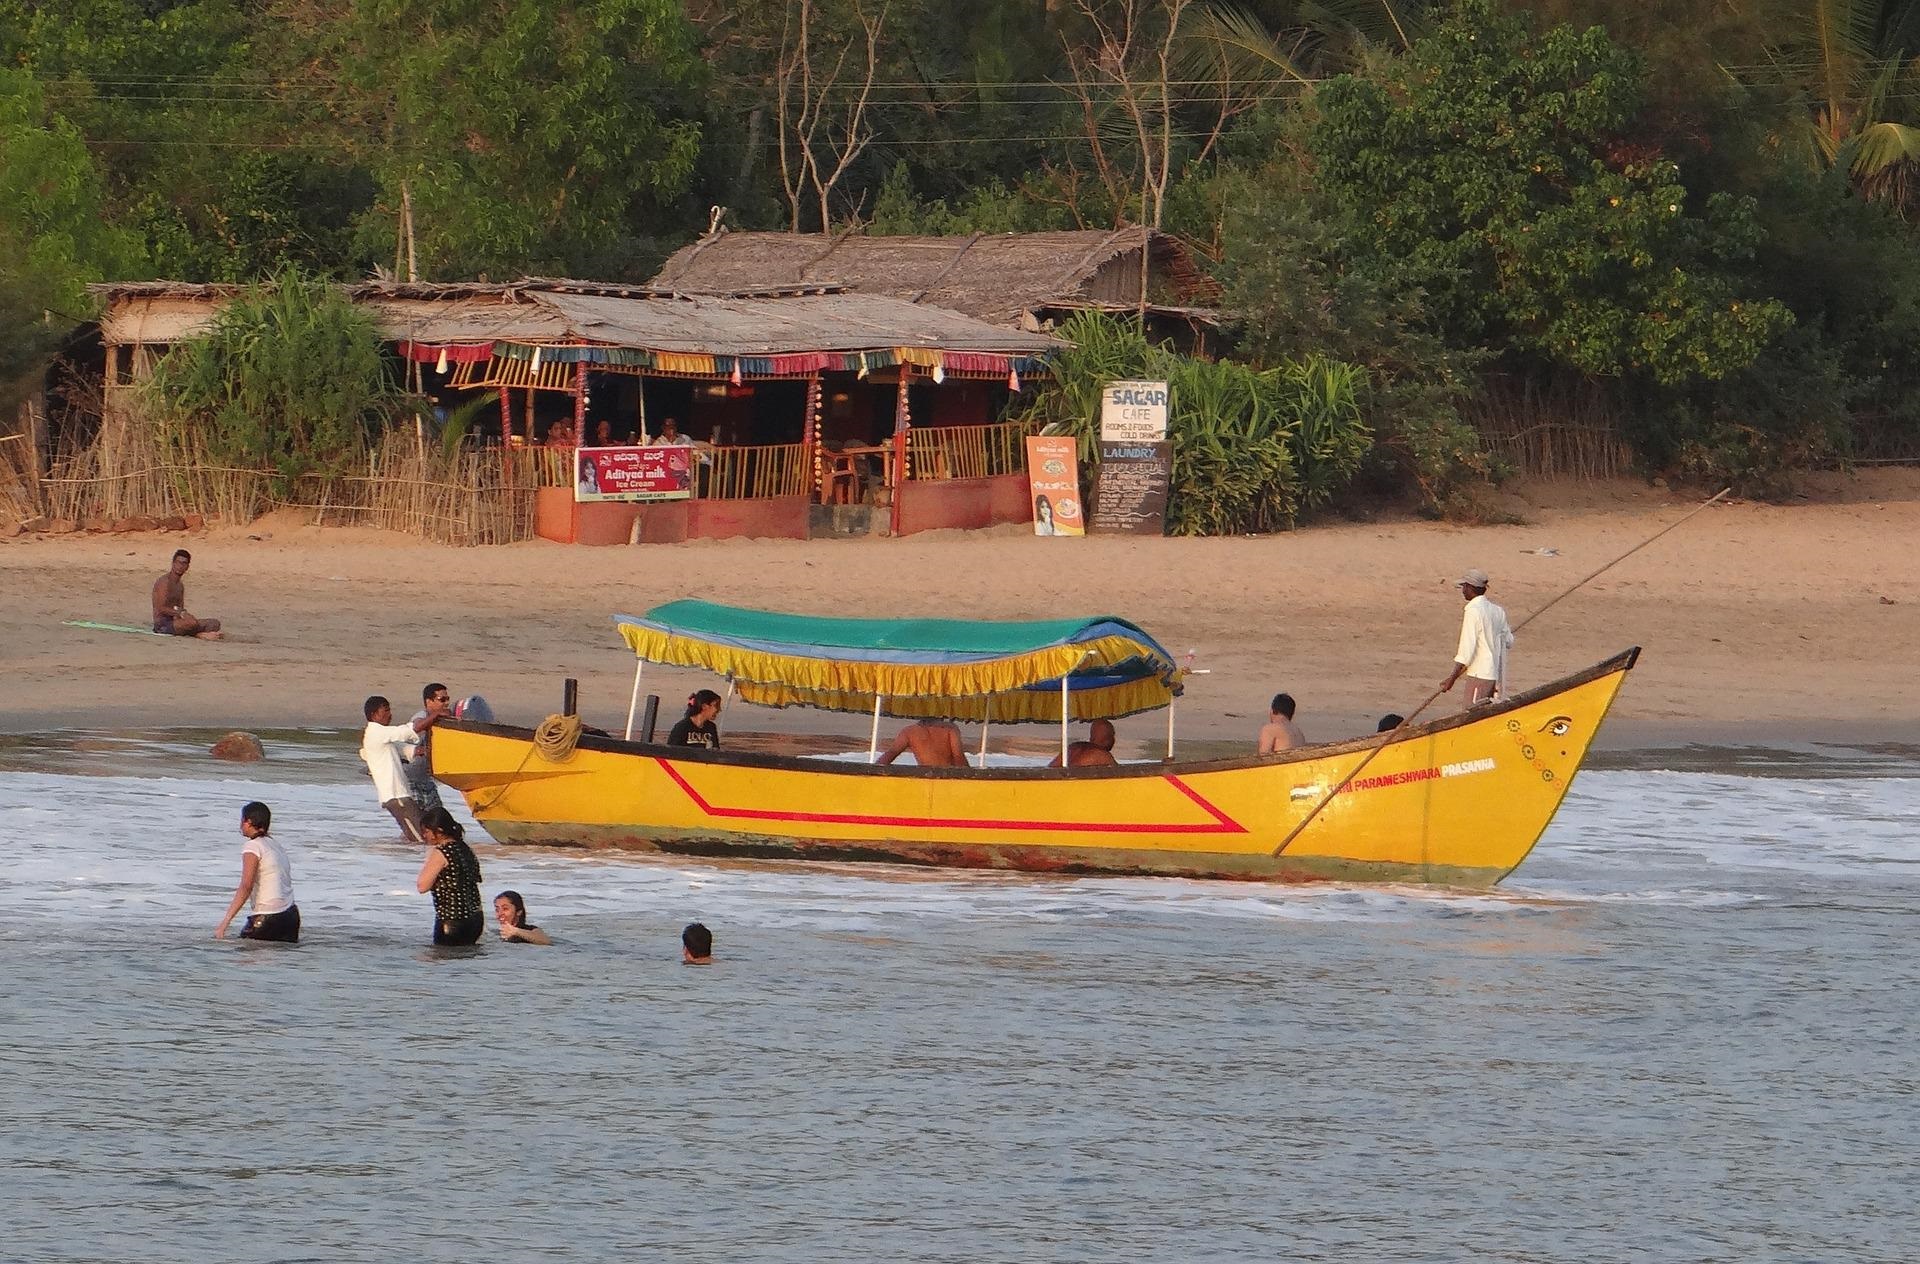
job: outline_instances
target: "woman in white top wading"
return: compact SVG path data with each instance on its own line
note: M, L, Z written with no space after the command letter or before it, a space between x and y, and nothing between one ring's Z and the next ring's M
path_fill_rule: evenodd
M252 912L241 932L242 938L292 943L299 941L300 915L293 898L291 867L283 848L270 836L271 814L266 804L254 801L242 808L240 831L244 837L241 878L233 898L214 935L223 939L233 918L251 900Z

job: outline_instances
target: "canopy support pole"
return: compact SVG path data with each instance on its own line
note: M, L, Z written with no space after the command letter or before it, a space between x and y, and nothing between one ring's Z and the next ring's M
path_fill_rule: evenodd
M883 695L876 693L872 721L869 756L869 764L877 763L877 752L878 734L882 705L884 700Z
M1061 675L1061 767L1066 768L1069 763L1069 716L1070 712L1069 695L1069 683L1072 673L1092 655L1093 650L1085 650L1071 669Z
M1175 711L1177 703L1177 697L1170 697L1168 705L1168 715L1166 757L1170 761L1174 758L1175 744Z
M988 736L990 725L990 718L983 714L981 741L979 755L979 766L983 768L987 767L987 752Z
M1068 766L1069 756L1069 672L1061 676L1061 719L1060 740L1061 746L1060 765L1063 769Z
M636 714L640 695L641 679L645 659L638 659L631 693L629 710L626 724L624 740L632 741Z

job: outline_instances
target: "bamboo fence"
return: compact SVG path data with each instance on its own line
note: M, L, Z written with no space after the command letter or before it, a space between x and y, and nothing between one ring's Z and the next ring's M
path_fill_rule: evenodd
M1558 383L1543 387L1536 383L1496 377L1488 379L1480 396L1462 410L1492 452L1523 475L1541 478L1567 478L1596 481L1623 477L1632 471L1632 455L1601 392L1584 384Z
M311 510L325 524L374 526L458 545L510 543L532 537L533 482L523 464L501 460L500 450L463 446L451 455L403 430L388 431L365 455L365 472L279 479L274 471L216 464L192 438L172 446L162 444L151 424L128 409L108 408L96 433L56 451L39 483L38 513L75 522L199 514L242 525L273 509Z
M1024 469L1024 441L1029 427L1022 421L989 424L939 427L915 427L909 431L909 480L967 479L1017 473Z

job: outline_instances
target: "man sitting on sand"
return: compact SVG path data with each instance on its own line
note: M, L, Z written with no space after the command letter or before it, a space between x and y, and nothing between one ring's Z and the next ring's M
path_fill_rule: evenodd
M1118 763L1111 753L1117 737L1113 724L1108 719L1097 719L1092 722L1089 729L1089 740L1073 742L1067 749L1066 768L1114 766ZM1061 758L1057 756L1050 762L1049 767L1061 767Z
M367 698L364 704L366 723L360 755L368 767L381 805L392 815L409 841L424 842L421 826L421 811L408 785L402 761L402 747L414 747L422 733L431 728L445 712L430 708L422 717L408 724L392 724L392 709L388 699L378 695Z
M164 635L191 636L201 639L215 640L222 639L221 624L218 619L198 619L184 608L184 577L191 564L191 555L186 549L178 549L173 555L169 571L156 580L151 595L153 620L152 632Z
M1278 693L1271 700L1269 722L1260 730L1257 753L1265 755L1307 745L1303 734L1294 721L1296 706L1294 699L1287 693Z
M924 767L957 767L967 765L959 729L953 722L939 719L923 719L909 725L898 733L890 747L876 760L879 765L890 765L903 753L911 752L917 764Z

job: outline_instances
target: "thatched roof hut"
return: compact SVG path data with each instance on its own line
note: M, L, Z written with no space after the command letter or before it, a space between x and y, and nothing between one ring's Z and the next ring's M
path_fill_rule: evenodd
M954 311L995 324L1040 330L1066 312L1088 309L1139 312L1200 325L1215 324L1219 288L1175 236L1137 227L1108 231L1066 231L939 237L802 234L721 231L676 251L654 279L654 285L681 291L719 291L751 286L825 284Z
M808 351L845 351L898 346L1018 356L1043 356L1055 345L1052 338L977 321L951 311L825 285L766 287L691 294L655 287L527 277L509 284L368 282L344 287L355 302L370 309L386 334L396 341L439 344L500 341L536 345L579 343L731 356L761 356ZM168 345L201 331L242 286L161 282L106 283L90 287L103 304L102 335L107 345Z

